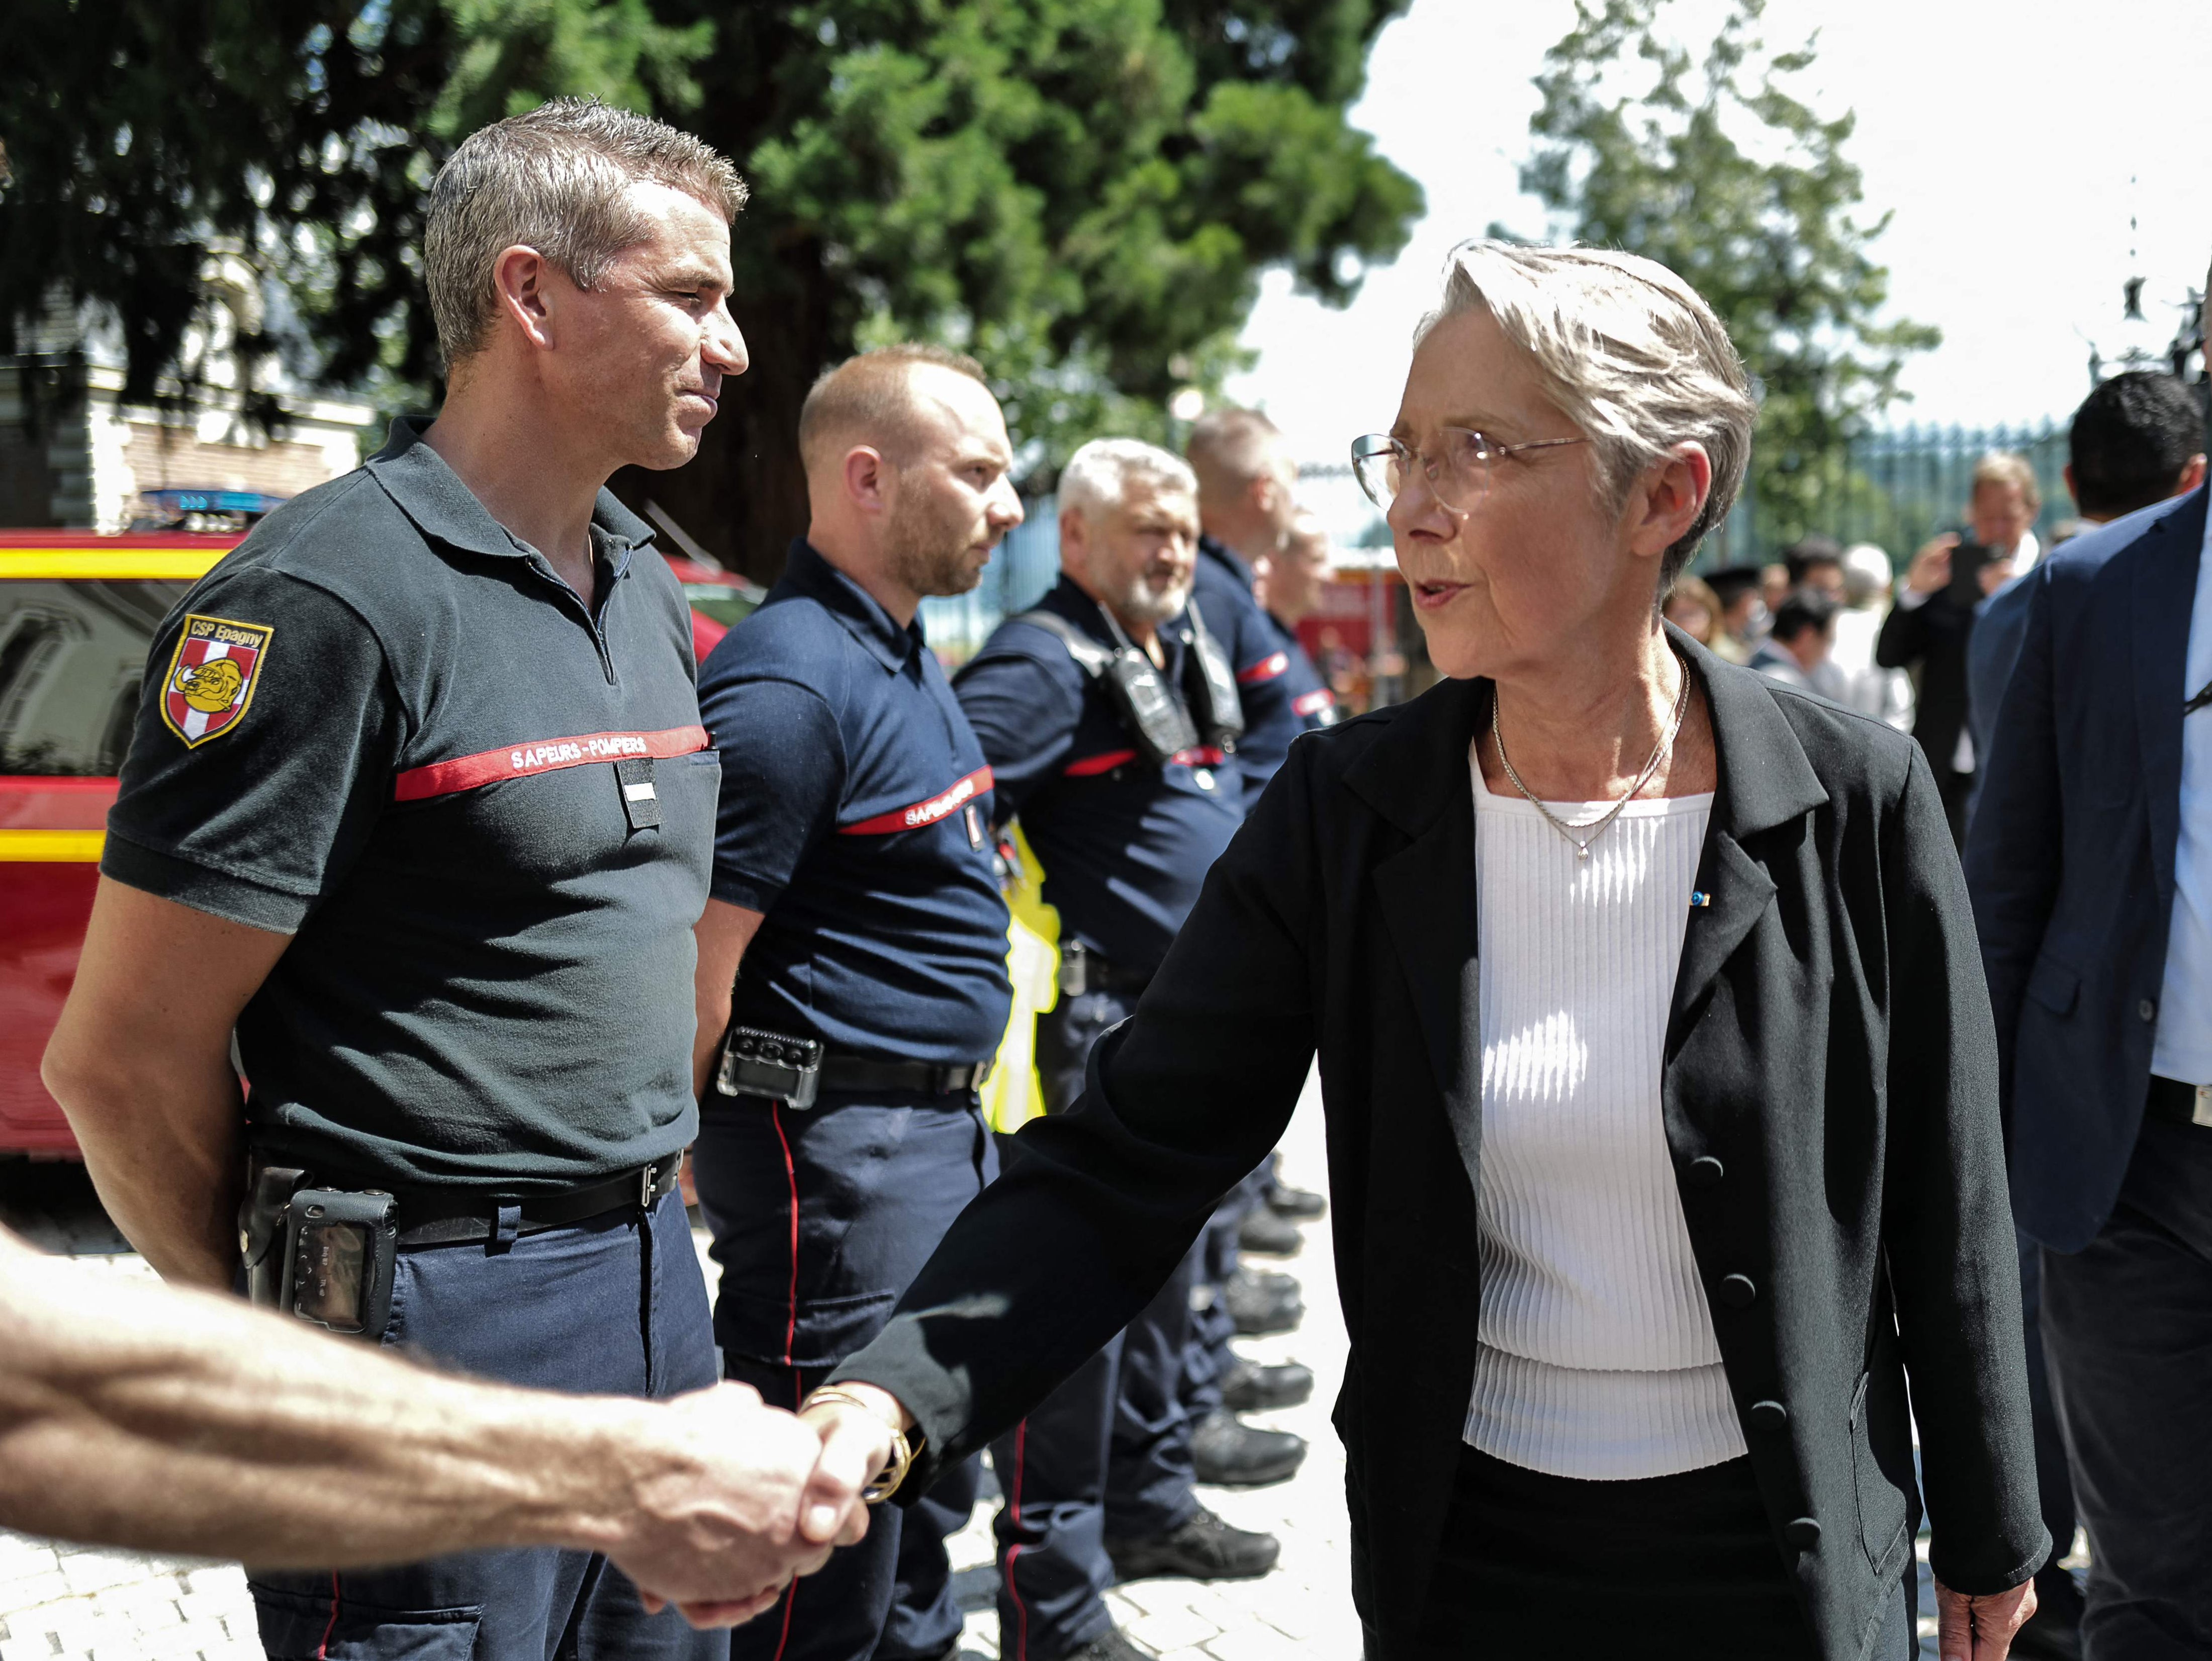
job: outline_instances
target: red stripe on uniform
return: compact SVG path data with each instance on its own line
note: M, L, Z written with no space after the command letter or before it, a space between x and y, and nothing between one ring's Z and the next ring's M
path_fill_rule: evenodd
M1293 701L1293 712L1301 716L1308 715L1331 706L1334 702L1333 692L1327 688L1314 690Z
M1110 771L1135 759L1137 752L1133 750L1122 750L1086 757L1070 764L1063 770L1065 776L1076 777L1091 776Z
M341 1597L338 1573L333 1569L331 1573L331 1591L332 1608L325 1633L315 1653L316 1661L326 1661L330 1642L334 1634L340 1613Z
M791 1268L784 1365L793 1366L793 1353L794 1349L800 1228L799 1220L799 1200L795 1173L795 1165L781 1116L781 1102L771 1102L772 1123L777 1135L785 1164L790 1203L789 1241Z
M1012 1661L1028 1661L1028 1611L1025 1601L1020 1597L1014 1569L1024 1547L1018 1543L1008 1548L1004 1570L1005 1585L1018 1614L1016 1652ZM1012 1522L1018 1530L1021 1523L1023 1480L1025 1469L1026 1418L1017 1425L1015 1441L1015 1468L1008 1500Z
M704 727L694 726L648 733L617 732L542 739L415 768L398 774L395 781L394 800L403 803L474 788L503 779L536 775L577 766L638 757L668 758L697 752L709 747Z
M1133 749L1111 751L1084 758L1069 764L1063 769L1063 777L1089 777L1109 772L1136 760L1138 752ZM1170 764L1213 767L1222 765L1225 759L1224 752L1215 746L1200 746L1181 751L1170 758Z
M881 835L921 828L946 818L971 800L993 788L993 771L987 764L963 778L939 795L840 828L838 834L848 836Z
M1291 664L1286 652L1279 651L1238 672L1236 678L1239 684L1252 684L1273 679L1285 672Z

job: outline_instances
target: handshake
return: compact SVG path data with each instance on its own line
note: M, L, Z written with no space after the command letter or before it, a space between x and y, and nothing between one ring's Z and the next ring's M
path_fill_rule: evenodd
M864 1538L869 1519L864 1492L889 1466L902 1410L890 1395L861 1384L838 1387L793 1414L766 1406L750 1386L726 1383L664 1402L588 1400L577 1405L605 1422L580 1439L590 1453L577 1472L597 1494L580 1494L556 1542L586 1546L603 1553L635 1582L649 1610L672 1604L696 1628L735 1626L771 1608L794 1579L820 1570L835 1548Z

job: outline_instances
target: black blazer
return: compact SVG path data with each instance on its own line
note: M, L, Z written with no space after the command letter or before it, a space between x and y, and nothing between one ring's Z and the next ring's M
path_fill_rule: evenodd
M2122 520L2069 542L2024 580L2033 591L2019 656L2006 688L1966 855L2001 1050L2016 1208L2028 1234L2060 1251L2079 1251L2097 1235L2113 1210L2142 1122L2173 902L2180 801L2186 654L2209 495L2204 489Z
M1957 605L1946 587L1914 609L1893 605L1876 638L1875 661L1880 666L1915 671L1916 700L1913 733L1934 767L1947 775L1951 771L1960 733L1969 721L1968 657L1975 613Z
M1905 1385L1920 1422L1936 1574L1958 1591L1991 1593L2028 1578L2050 1551L2038 1509L1990 1017L1964 886L1933 779L1912 744L1882 725L1720 660L1676 632L1710 697L1721 776L1675 989L1663 1071L1664 1123L1692 1243L1760 1490L1826 1658L1857 1661L1909 1561L1917 1512ZM1006 1173L959 1218L880 1337L837 1371L892 1390L925 1432L919 1486L1012 1425L1153 1296L1223 1194L1276 1144L1319 1049L1340 1287L1352 1355L1334 1420L1347 1447L1355 1601L1389 1650L1413 1640L1444 1524L1476 1362L1480 1056L1470 740L1487 715L1488 683L1445 682L1415 701L1304 737L1226 854L1133 1019L1100 1040L1079 1107L1024 1129Z

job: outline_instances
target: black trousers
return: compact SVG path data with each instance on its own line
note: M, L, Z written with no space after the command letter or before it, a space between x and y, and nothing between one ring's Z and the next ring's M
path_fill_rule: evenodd
M1815 1644L1745 1457L1698 1470L1648 1479L1596 1482L1555 1476L1516 1467L1465 1446L1419 1635L1413 1646L1387 1646L1369 1628L1368 1661L1480 1661L1527 1654L1554 1661L1615 1661L1627 1654L1645 1661L1710 1661L1716 1657L1758 1658L1758 1661L1814 1661ZM1899 1584L1889 1626L1871 1652L1876 1661L1908 1661L1917 1648L1906 1585Z
M2054 1542L2052 1559L2035 1576L2039 1610L2066 1624L2077 1623L2082 1601L2070 1573L2059 1561L2070 1552L2079 1520L2039 1325L2042 1293L2041 1248L2024 1233L2018 1234L2023 1319L2040 1515Z
M2212 1129L2146 1121L2113 1214L2096 1238L2080 1253L2044 1252L2041 1326L2080 1512L2090 1539L2092 1562L2082 1631L2088 1661L2200 1661L2212 1652Z

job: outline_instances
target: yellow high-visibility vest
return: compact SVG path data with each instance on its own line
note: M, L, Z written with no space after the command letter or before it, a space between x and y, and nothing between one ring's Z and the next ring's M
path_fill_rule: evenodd
M1009 1134L1046 1110L1035 1055L1036 1018L1057 1005L1060 924L1057 910L1042 900L1043 873L1018 820L1011 828L1016 855L1012 884L1007 893L1010 913L1007 965L1013 996L1008 1025L994 1067L981 1092L982 1110L994 1130Z

